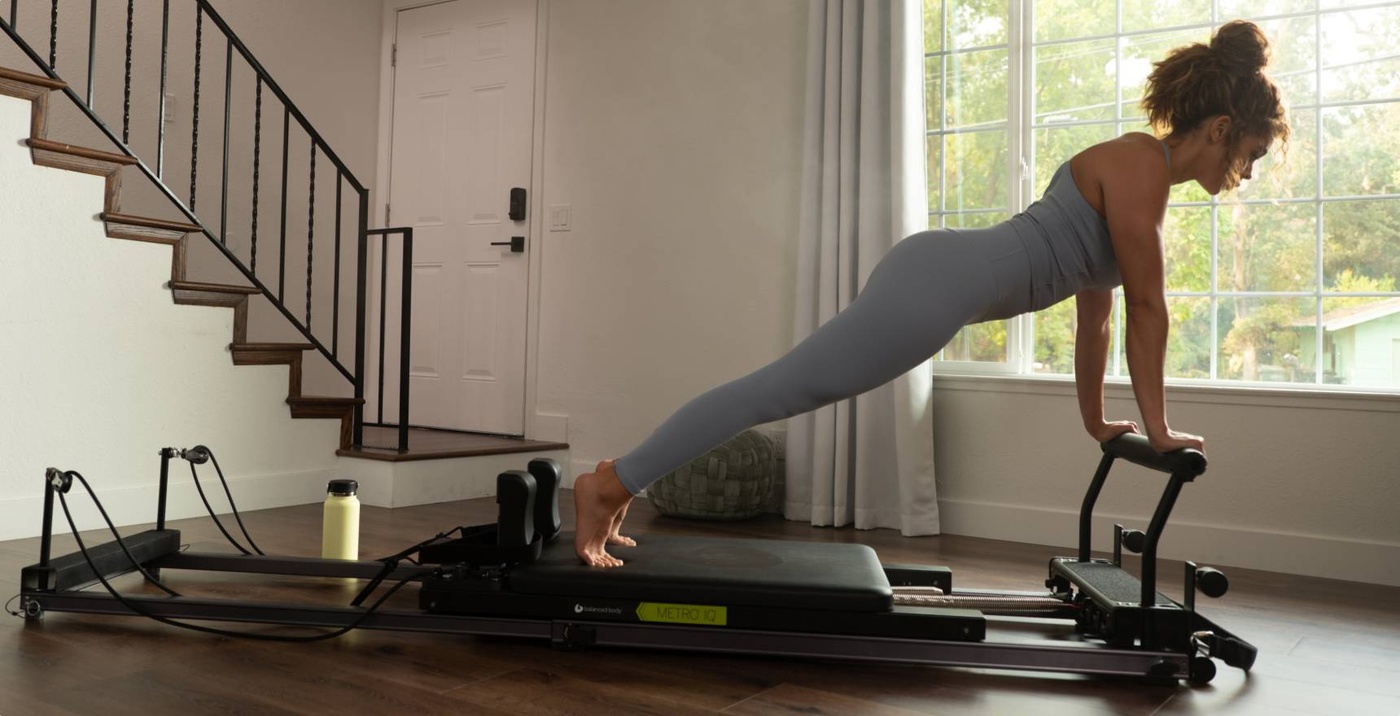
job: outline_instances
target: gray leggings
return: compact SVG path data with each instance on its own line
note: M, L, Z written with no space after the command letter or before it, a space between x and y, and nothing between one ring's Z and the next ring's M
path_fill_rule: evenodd
M1025 285L1023 249L1009 230L966 232L933 231L916 234L900 242L875 267L857 299L784 356L750 374L706 392L680 408L637 448L618 460L615 467L623 485L635 495L657 479L749 427L800 414L866 392L900 376L939 351L967 323L988 318L1004 300L997 286Z

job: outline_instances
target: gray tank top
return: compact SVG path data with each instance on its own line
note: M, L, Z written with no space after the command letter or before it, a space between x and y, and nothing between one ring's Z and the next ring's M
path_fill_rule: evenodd
M1122 284L1106 220L1093 209L1076 185L1067 160L1056 170L1042 198L1009 220L1026 251L1032 286L1029 310L1039 310L1059 302L1084 289L1108 289Z

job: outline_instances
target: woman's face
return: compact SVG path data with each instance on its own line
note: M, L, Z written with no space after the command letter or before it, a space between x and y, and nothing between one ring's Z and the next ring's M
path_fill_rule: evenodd
M1229 191L1238 188L1243 181L1251 179L1255 162L1266 155L1272 142L1272 138L1267 136L1247 136L1232 147L1222 143L1221 158L1217 170L1202 183L1209 194L1216 195L1223 191Z

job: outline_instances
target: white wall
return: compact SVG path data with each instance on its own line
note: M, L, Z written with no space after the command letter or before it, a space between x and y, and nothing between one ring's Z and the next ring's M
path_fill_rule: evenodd
M579 2L548 2L548 64L544 107L543 196L535 208L571 204L574 227L570 233L541 233L542 263L538 393L540 414L568 416L568 436L577 469L624 452L684 401L705 389L762 365L785 350L791 341L801 151L807 4L804 0L594 0Z
M1400 397L1347 397L1203 388L1168 388L1169 418L1173 427L1205 436L1209 471L1184 489L1159 550L1163 557L1400 586L1400 418ZM940 501L945 532L1066 547L1077 544L1077 515L1083 495L1101 453L1080 427L1072 382L940 377L935 380L935 443ZM1165 482L1164 475L1123 463L1115 466L1096 510L1096 547L1108 550L1114 521L1145 530ZM1109 387L1105 411L1121 420L1139 418L1129 387L1122 385Z
M233 312L227 309L175 305L163 284L170 279L170 247L108 238L94 217L103 207L104 179L35 165L20 140L29 134L29 102L0 96L0 257L0 438L5 467L0 473L0 540L39 533L45 467L79 471L91 481L118 525L154 520L159 448L205 443L215 450L244 509L317 501L333 472L339 425L337 420L291 420L286 404L287 366L234 367L229 357ZM184 517L202 513L186 468L179 464L173 476L170 517ZM100 525L86 497L75 487L71 497L83 528ZM56 530L68 531L59 514Z

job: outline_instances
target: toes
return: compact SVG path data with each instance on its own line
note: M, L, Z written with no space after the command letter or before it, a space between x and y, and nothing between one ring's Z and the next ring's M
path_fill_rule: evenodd
M612 556L606 552L601 550L595 553L584 556L583 561L591 567L608 568L618 567L623 565L623 561Z

